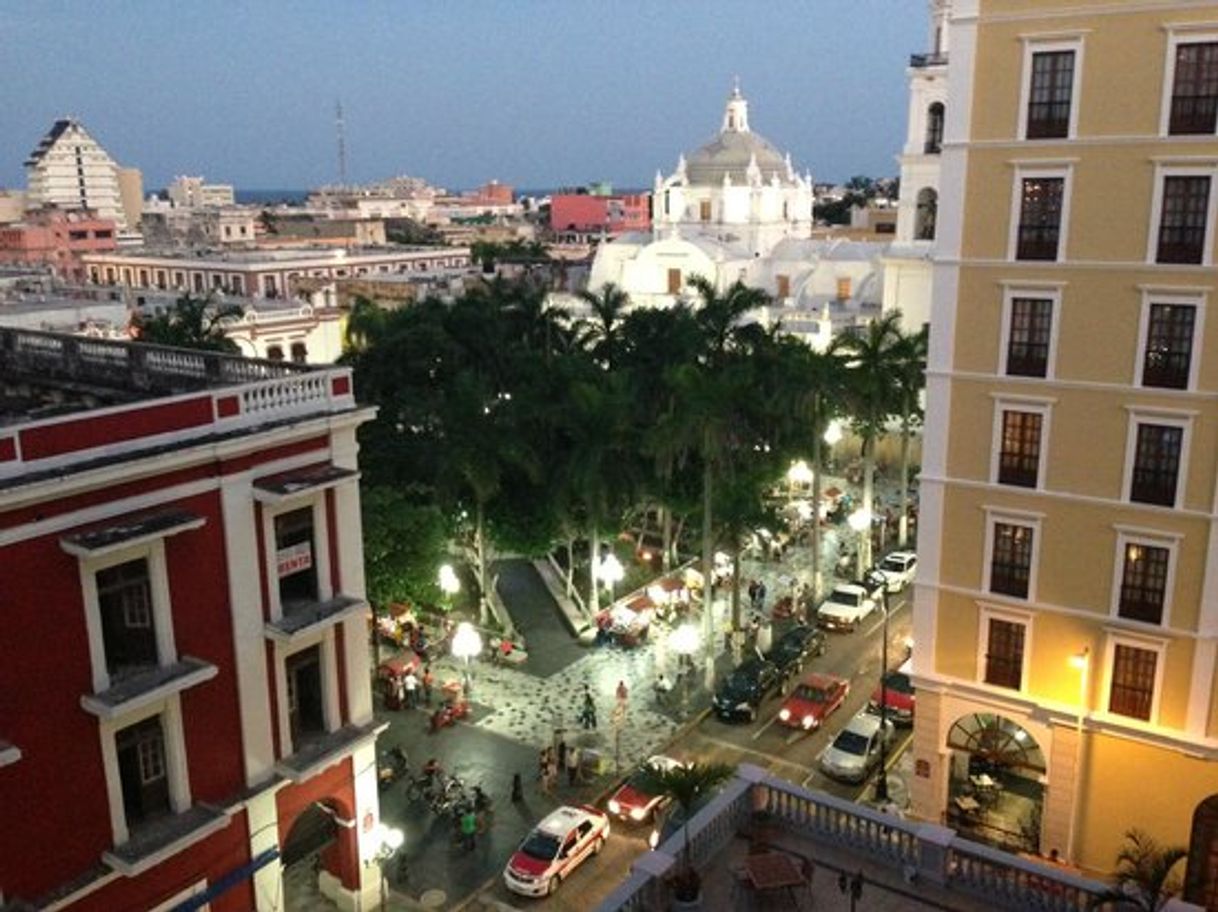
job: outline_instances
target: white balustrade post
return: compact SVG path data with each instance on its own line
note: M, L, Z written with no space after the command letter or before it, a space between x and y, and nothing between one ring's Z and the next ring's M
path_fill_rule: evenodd
M950 846L956 835L954 831L948 828L934 824L922 824L917 827L916 834L918 850L918 874L929 881L941 885L946 885L949 879L948 863Z

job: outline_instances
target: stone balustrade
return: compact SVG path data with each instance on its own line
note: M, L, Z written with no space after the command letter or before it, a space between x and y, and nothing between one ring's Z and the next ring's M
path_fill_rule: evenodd
M738 833L759 822L892 866L895 877L913 881L921 879L989 904L993 908L1022 912L1031 908L1048 912L1084 912L1108 885L1072 874L1065 869L1016 856L964 839L946 827L900 819L823 793L810 791L745 763L734 779L688 823L689 855L696 866L705 869ZM657 849L637 859L628 878L598 907L598 912L625 912L664 907L666 879L685 848L685 834L679 831ZM1182 911L1191 907L1183 904L1172 907Z

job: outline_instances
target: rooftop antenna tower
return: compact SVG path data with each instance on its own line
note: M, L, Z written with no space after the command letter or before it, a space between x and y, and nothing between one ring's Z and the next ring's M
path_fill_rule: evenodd
M347 182L346 154L343 109L340 100L336 100L336 126L339 179L340 186L345 186Z

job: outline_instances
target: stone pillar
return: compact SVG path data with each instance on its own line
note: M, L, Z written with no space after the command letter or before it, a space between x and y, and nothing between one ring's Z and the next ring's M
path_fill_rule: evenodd
M1071 820L1075 810L1075 797L1079 782L1079 771L1076 767L1078 740L1078 734L1074 726L1065 723L1052 725L1051 745L1041 745L1047 761L1049 777L1043 803L1041 837L1041 850L1045 855L1056 848L1062 858L1067 858ZM1078 855L1082 837L1080 813L1078 817L1080 831L1075 833L1075 854ZM1077 859L1068 859L1073 863Z
M910 783L911 812L916 818L937 823L942 820L947 797L948 752L946 748L946 734L941 723L941 695L926 690L919 693L912 743L915 773Z

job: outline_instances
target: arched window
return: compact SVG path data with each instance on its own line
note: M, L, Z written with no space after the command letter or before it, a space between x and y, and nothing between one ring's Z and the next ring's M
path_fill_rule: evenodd
M925 154L939 154L941 151L944 127L945 108L942 102L933 102L927 110L927 123L924 150Z
M284 355L282 347L278 345L272 345L267 348L267 359L274 361L281 361L284 359Z
M935 236L935 227L937 211L937 192L931 188L924 188L918 193L916 207L915 240L933 240Z
M294 342L291 346L291 360L296 363L306 363L307 359L307 350L306 345L302 342Z

